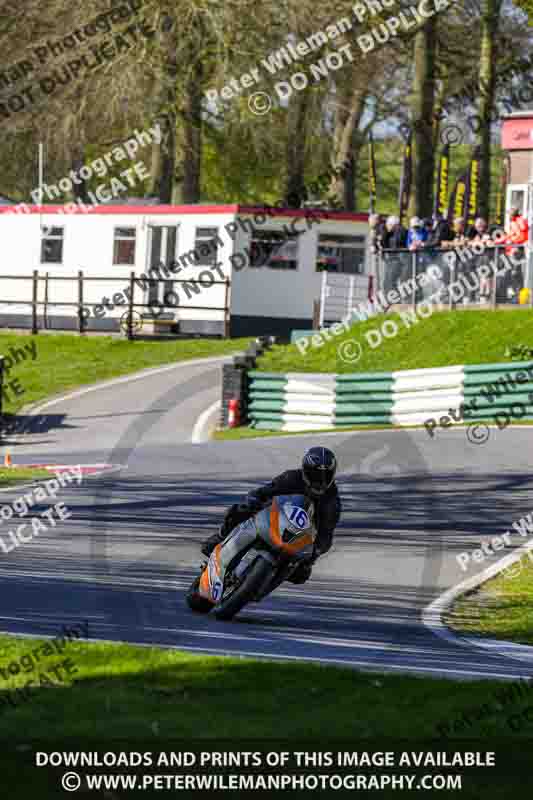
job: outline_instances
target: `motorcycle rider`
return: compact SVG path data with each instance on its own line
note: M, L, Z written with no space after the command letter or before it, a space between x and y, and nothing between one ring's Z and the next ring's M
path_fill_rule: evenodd
M215 547L227 537L235 527L253 516L270 502L274 496L289 494L301 494L312 500L314 505L314 516L317 533L312 558L300 565L292 574L289 579L293 583L304 583L310 578L314 561L331 548L333 533L340 517L341 505L335 478L337 466L336 458L332 451L324 447L313 447L305 453L300 469L288 470L275 477L271 482L250 492L247 496L245 503L232 505L225 514L224 520L218 532L205 541L201 549L204 555L209 556Z

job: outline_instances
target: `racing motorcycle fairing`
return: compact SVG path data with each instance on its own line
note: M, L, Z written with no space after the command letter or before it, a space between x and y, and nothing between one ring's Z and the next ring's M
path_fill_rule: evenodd
M200 578L198 593L214 604L218 603L223 596L228 568L233 582L242 580L247 571L259 556L271 560L275 571L282 562L286 567L289 562L296 562L312 555L316 532L313 522L313 502L302 495L284 495L273 498L270 506L257 513L254 517L238 525L223 542L215 547ZM268 592L268 587L264 587L257 595L262 596Z

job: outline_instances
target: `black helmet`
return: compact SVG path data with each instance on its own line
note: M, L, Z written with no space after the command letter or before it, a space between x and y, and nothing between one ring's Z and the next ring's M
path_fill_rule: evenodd
M335 456L331 450L323 447L313 447L307 451L303 459L302 466L303 479L312 495L317 496L323 495L333 482L336 474L337 464Z

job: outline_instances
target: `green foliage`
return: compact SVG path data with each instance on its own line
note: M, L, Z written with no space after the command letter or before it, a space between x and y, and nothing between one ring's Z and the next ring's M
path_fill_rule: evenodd
M527 23L531 26L533 23L533 0L515 0L515 4L528 14L529 19Z
M7 701L2 704L2 729L7 742L20 740L21 731L30 731L45 752L47 742L57 741L59 730L64 741L88 739L111 743L119 739L136 740L201 739L214 744L235 739L236 731L242 740L279 740L281 729L285 739L316 741L323 737L341 739L399 737L428 739L437 735L436 725L452 721L467 709L489 701L504 684L497 681L458 681L394 674L366 673L344 668L308 663L272 662L248 658L205 656L161 648L86 642L81 639L67 644L61 658L69 658L75 672L64 684L35 689L29 700L12 708ZM5 669L45 643L41 640L0 636L0 669ZM505 727L506 715L496 711L482 722L475 721L464 736L516 735ZM3 777L4 788L15 779L19 797L28 769L15 772L5 758ZM0 695L36 677L36 673L21 673L1 681ZM46 672L47 661L41 661L39 672ZM27 797L43 797L42 790ZM210 714L206 725L206 706ZM474 796L493 797L490 793Z
M258 361L258 369L271 372L332 372L343 373L439 367L464 364L498 363L502 361L505 349L517 341L522 341L533 335L533 312L528 308L507 311L461 310L449 312L439 312L408 327L397 314L380 315L354 325L349 332L326 341L320 348L310 345L304 356L295 345L277 346L266 352ZM370 330L378 329L386 319L397 323L398 333L394 338L384 338L380 346L375 349L370 348L364 335ZM354 364L344 361L340 356L342 344L347 341L354 341L362 345L362 357Z
M375 141L375 150L377 181L377 212L385 214L398 214L398 198L403 156L403 143L399 138ZM473 145L461 144L451 148L449 180L449 194L450 196L456 181L461 174L469 165L473 150ZM366 148L358 170L358 183L357 188L358 210L367 211L369 204L368 181L368 157ZM499 146L494 146L491 167L491 196L490 207L493 214L496 204L496 198L498 190L498 180L501 173L501 157L502 151ZM462 129L468 130L466 119ZM435 165L438 166L438 158Z
M461 632L514 641L529 645L533 645L533 565L530 552L524 554L520 560L506 569L502 574L484 584L475 592L459 599L446 616L446 623L454 629ZM520 537L516 536L517 542L522 543Z
M4 411L14 413L27 403L34 403L46 397L76 386L88 384L118 376L136 372L142 369L192 358L225 354L239 351L250 340L236 339L211 340L205 339L155 341L129 341L109 336L85 337L67 334L51 335L35 337L38 357L34 360L27 359L14 366L4 378L4 385L10 380L17 378L25 393L18 398L4 402ZM14 334L0 334L0 352L7 352L10 346L20 346L21 337Z

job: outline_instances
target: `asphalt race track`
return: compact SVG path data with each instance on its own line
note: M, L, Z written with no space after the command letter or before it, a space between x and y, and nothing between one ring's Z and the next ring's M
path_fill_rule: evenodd
M89 620L90 638L155 644L214 653L248 654L341 663L367 669L390 670L458 677L515 677L528 675L526 664L475 647L453 644L440 638L422 624L422 609L443 591L486 565L462 573L454 555L479 546L480 539L501 534L533 507L533 482L529 468L533 429L491 430L487 443L469 443L464 429L440 430L432 440L424 430L366 432L191 444L191 432L200 414L218 399L222 358L173 367L46 404L32 420L30 434L8 441L15 463L90 464L104 462L124 466L119 471L67 487L57 496L71 511L73 517L8 554L0 552L0 629L6 632L55 635L62 623ZM313 577L305 586L283 586L263 603L246 608L231 624L193 615L185 605L184 592L200 565L199 543L217 527L223 510L254 486L298 462L305 447L323 440L337 452L341 469L339 482L344 511L332 551L315 566ZM11 490L1 496L4 504L19 496L22 490ZM8 532L10 523L1 521L0 536Z

